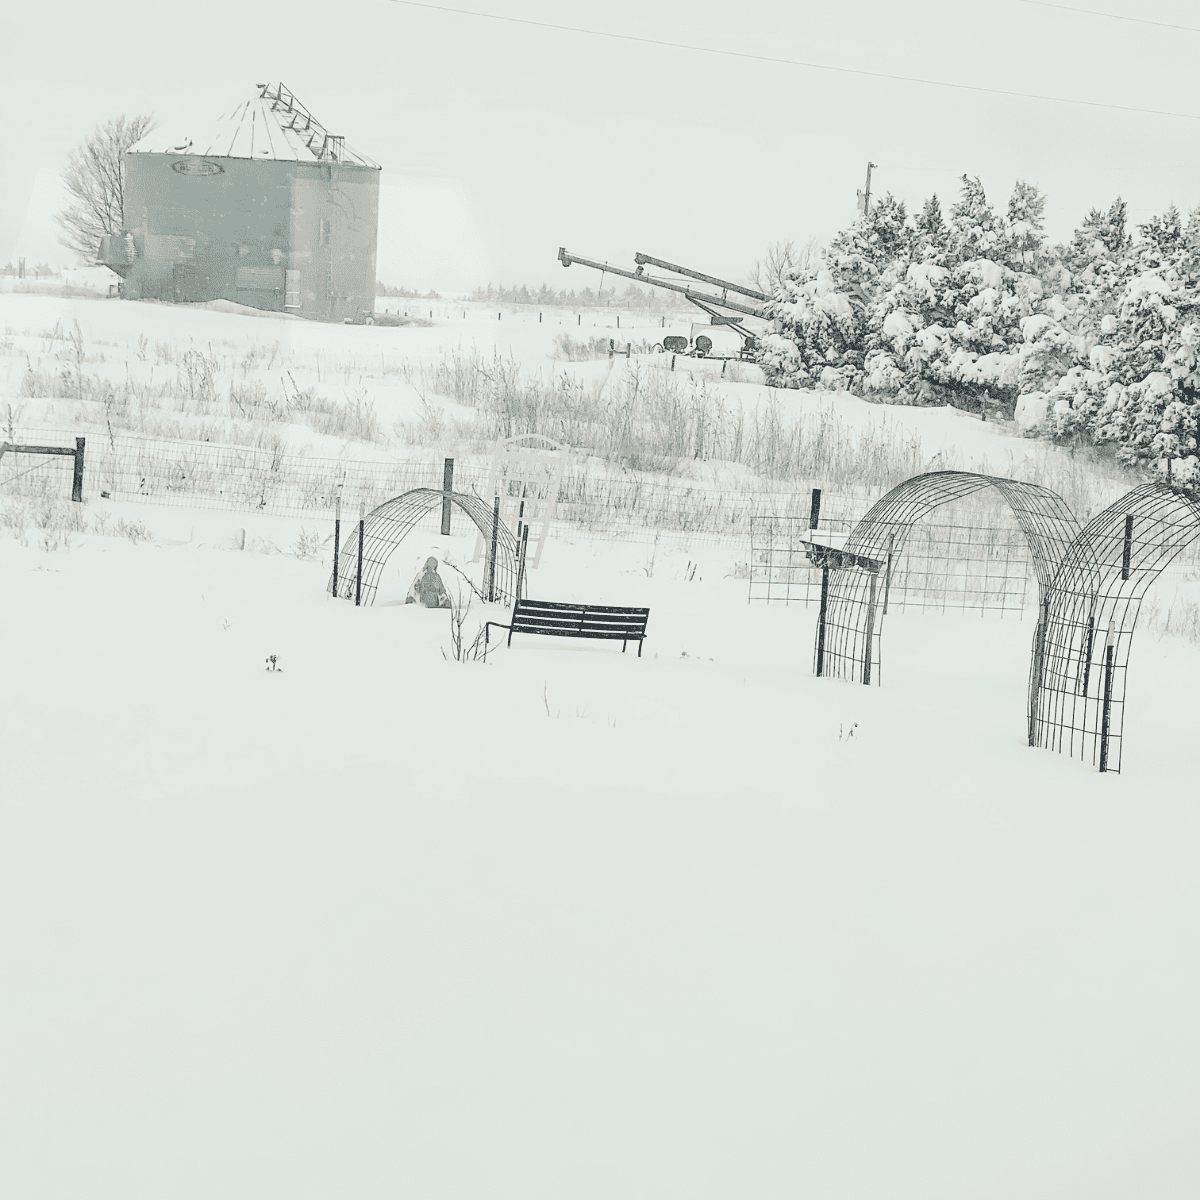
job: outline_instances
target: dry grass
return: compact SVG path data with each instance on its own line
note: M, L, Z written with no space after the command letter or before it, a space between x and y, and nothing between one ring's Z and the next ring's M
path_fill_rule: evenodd
M452 421L431 410L422 420L403 426L405 439L416 444L452 440L480 452L495 439L536 432L588 451L603 461L633 470L673 474L686 462L701 459L741 465L766 481L822 480L829 486L852 486L869 490L885 489L921 470L924 462L919 437L904 430L898 422L883 421L867 428L853 426L826 409L814 416L786 417L778 400L752 408L728 403L706 378L651 368L637 363L619 367L603 382L586 384L564 372L548 382L523 377L520 366L512 360L456 351L419 375L422 388L476 411L471 421Z

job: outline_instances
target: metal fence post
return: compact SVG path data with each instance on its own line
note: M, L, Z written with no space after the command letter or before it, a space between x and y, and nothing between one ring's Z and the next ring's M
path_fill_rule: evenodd
M821 501L821 489L815 487L811 492L809 528L813 530L817 529L819 520Z
M817 632L816 675L823 676L825 640L826 636L826 620L828 593L829 573L829 566L822 566L821 596Z
M890 593L890 583L892 574L894 539L894 532L889 535L883 606L883 614L887 616Z
M1045 646L1050 614L1050 599L1048 595L1040 605L1038 623L1035 629L1034 647L1030 686L1028 728L1028 745L1032 747L1037 745L1038 712L1044 667Z
M494 499L493 519L487 577L488 581L487 587L488 601L493 603L495 590L495 575L498 539L498 532L500 517L500 498L497 494Z
M513 601L518 601L521 599L525 569L528 535L528 526L525 526L522 532L521 541L519 551L519 562L515 596Z
M1090 682L1091 662L1094 644L1095 628L1095 620L1094 616L1089 616L1084 655L1084 669L1082 687L1082 693L1086 703Z
M1114 649L1113 645L1114 633L1113 623L1110 621L1105 648L1105 664L1101 729L1099 772L1106 773L1108 769L1113 666Z
M1121 577L1123 581L1127 581L1130 575L1130 571L1133 525L1134 519L1132 514L1126 514L1125 523Z
M361 584L363 557L363 547L365 520L365 511L360 505L360 518L358 526L357 566L355 586L355 606L361 606Z
M335 504L335 518L332 587L332 598L338 598L338 582L340 539L341 506L340 484L339 491Z
M870 576L868 605L865 628L865 648L862 683L869 686L871 682L872 656L872 647L876 606L877 572L872 572Z

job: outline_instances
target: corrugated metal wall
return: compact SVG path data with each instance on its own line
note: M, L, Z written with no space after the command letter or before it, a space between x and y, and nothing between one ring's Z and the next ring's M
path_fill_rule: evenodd
M222 298L264 309L294 311L318 319L340 319L374 307L379 177L378 169L347 165L155 154L128 154L125 196L125 228L132 236L136 257L124 270L126 297L192 302Z

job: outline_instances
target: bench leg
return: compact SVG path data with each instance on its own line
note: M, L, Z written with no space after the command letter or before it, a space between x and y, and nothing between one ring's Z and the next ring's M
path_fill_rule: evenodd
M625 653L627 646L627 641L623 641L622 652L623 653Z
M642 639L639 639L638 648L638 657L640 658L642 654Z

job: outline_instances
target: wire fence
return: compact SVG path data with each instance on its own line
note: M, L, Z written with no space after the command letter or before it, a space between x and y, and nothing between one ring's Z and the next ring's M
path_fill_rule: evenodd
M434 451L403 459L368 461L285 454L276 449L92 433L86 441L84 495L192 508L258 512L276 516L331 519L340 493L344 512L370 511L384 502L419 487L442 487L442 460ZM794 515L807 512L812 482L781 488L732 489L646 472L633 471L582 458L571 462L561 477L553 532L598 535L610 540L650 541L672 534L688 544L725 545L749 540L752 520L768 511ZM454 491L486 499L490 460L482 454L455 461ZM17 430L9 440L73 446L77 430ZM25 456L0 458L0 489L20 471L35 467ZM53 474L64 461L46 458L36 470ZM848 498L857 513L869 507L870 497Z
M802 540L810 531L815 481L797 481L788 488L751 486L740 490L578 459L563 472L551 535L651 544L673 537L681 548L709 546L731 553L738 571L747 571L750 603L818 604L821 572L809 562ZM331 520L340 489L345 514L366 510L416 488L442 486L442 458L432 449L403 459L371 461L289 454L274 449L88 432L85 457L84 496L193 508L257 512L277 516ZM1032 567L1026 540L1003 506L942 510L948 519L918 522L889 573L889 609L1021 614L1031 601ZM67 499L70 495L73 460L68 457L7 454L0 458L0 498L33 490ZM877 492L847 489L834 495L822 488L818 529L825 534L847 535L877 499ZM490 462L483 454L455 460L455 491L485 497ZM79 430L5 430L4 441L72 447ZM1162 576L1164 584L1193 583L1200 575L1200 546L1189 548ZM1173 592L1162 591L1165 609Z

